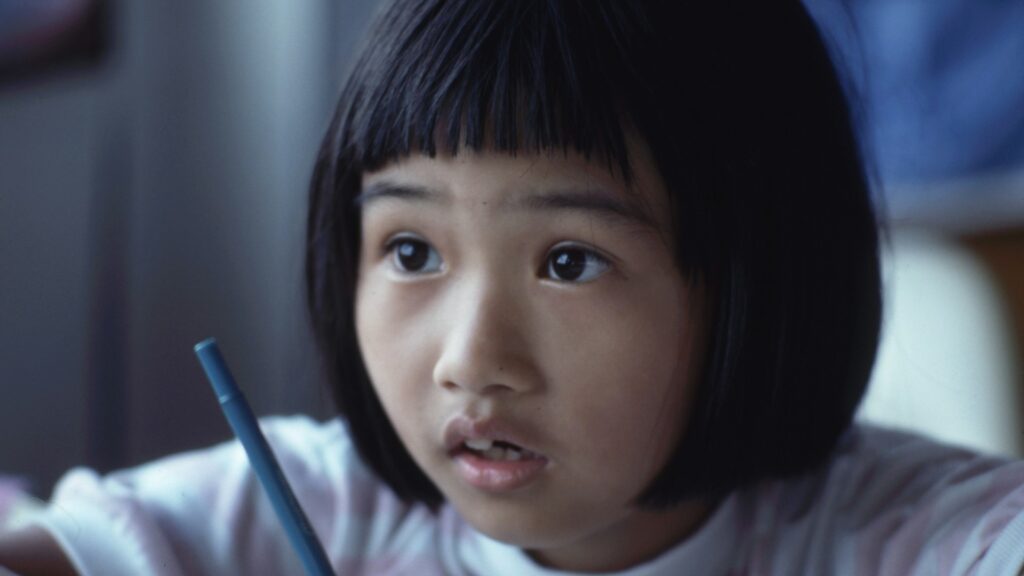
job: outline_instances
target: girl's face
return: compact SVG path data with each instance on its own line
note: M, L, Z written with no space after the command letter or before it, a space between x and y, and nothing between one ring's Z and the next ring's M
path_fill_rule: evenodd
M692 400L701 331L699 294L686 283L673 263L667 193L645 149L633 143L634 183L630 190L604 167L570 154L519 155L461 152L455 157L414 155L364 176L361 199L363 228L356 301L357 332L364 361L388 416L413 458L466 520L491 537L525 548L543 563L565 569L616 569L639 563L680 540L700 522L705 511L701 504L685 504L665 512L640 511L631 505L664 464L683 431ZM519 448L486 451L493 439Z

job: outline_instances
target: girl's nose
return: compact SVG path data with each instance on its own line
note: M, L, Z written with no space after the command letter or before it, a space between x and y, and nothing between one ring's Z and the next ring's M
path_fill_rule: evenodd
M527 316L519 310L513 298L506 291L476 287L472 287L457 294L452 294L444 315L440 316L443 342L433 373L434 383L451 392L469 392L479 395L525 392L534 389L537 384L537 373L529 355Z

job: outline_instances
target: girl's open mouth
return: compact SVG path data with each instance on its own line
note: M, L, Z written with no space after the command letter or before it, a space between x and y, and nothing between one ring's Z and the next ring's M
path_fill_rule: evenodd
M522 424L516 425L506 420L489 419L479 420L460 414L448 421L443 432L443 442L449 456L455 462L457 475L470 486L492 493L510 492L524 487L537 479L550 462L547 457L522 445L534 443L524 432L528 427Z
M536 479L548 463L546 458L507 442L477 439L467 441L452 453L459 476L470 485L489 492L508 492L524 487Z
M498 440L482 439L466 440L463 445L463 449L478 455L483 458L490 460L504 460L515 461L527 459L535 459L540 458L540 456L516 445L512 443Z

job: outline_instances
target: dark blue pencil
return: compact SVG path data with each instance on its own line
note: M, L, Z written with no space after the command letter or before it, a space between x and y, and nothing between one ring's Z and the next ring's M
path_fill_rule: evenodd
M282 524L293 547L300 557L308 574L315 576L333 576L333 572L323 548L288 483L266 439L260 430L252 411L230 372L214 338L210 338L195 345L194 349L219 400L222 409L230 425L246 451L248 457Z

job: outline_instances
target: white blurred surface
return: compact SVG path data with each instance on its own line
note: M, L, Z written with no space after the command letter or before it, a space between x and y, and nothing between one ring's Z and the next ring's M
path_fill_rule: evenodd
M858 417L870 421L919 432L941 440L990 453L1024 456L1024 400L1020 391L1021 361L1016 355L1011 325L1004 302L988 272L970 251L937 234L918 231L895 230L891 238L891 246L883 250L883 274L886 298L882 341L872 381Z

